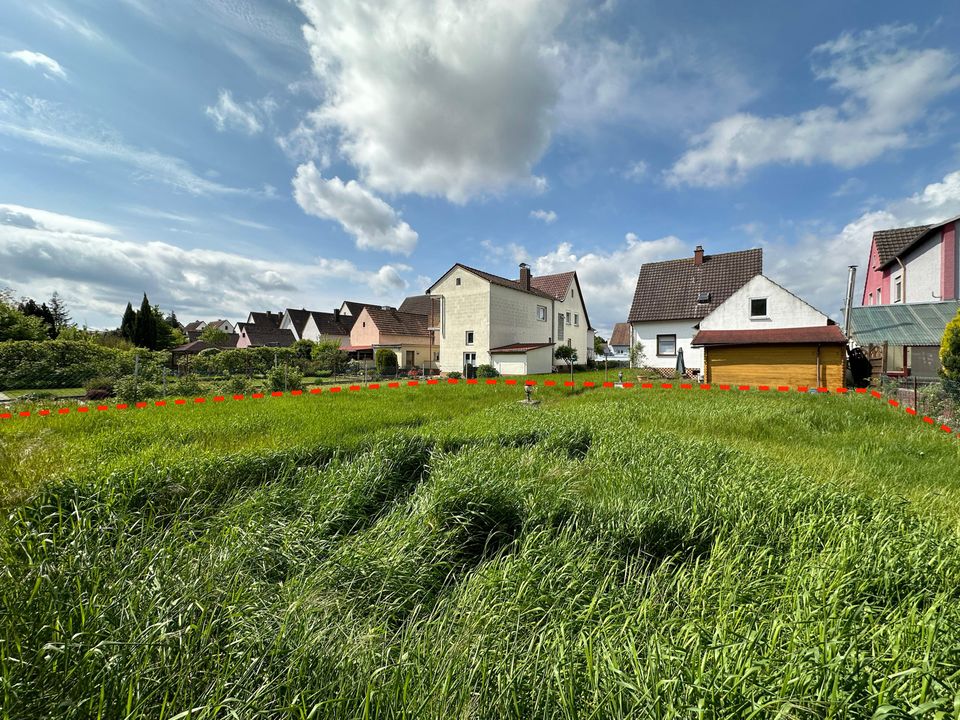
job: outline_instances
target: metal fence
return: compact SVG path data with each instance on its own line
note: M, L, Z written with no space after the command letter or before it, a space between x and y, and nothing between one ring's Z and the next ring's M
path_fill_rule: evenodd
M889 399L895 399L904 406L915 409L918 414L928 416L946 423L955 422L960 416L960 383L943 378L936 380L908 376L904 377L884 375L874 380L873 387Z

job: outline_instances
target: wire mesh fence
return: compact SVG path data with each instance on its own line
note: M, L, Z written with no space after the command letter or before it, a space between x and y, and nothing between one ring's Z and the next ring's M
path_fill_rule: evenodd
M903 406L913 408L918 414L930 417L945 423L955 422L960 416L960 382L944 378L939 379L883 375L873 383L874 388L889 399L895 399Z

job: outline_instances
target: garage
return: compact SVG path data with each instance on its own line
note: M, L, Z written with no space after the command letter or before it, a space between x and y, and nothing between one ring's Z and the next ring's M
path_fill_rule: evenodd
M553 368L552 362L553 352L553 343L516 343L491 349L490 353L492 366L502 375L526 375L551 373Z
M756 330L700 331L692 343L705 349L705 374L707 383L738 385L803 386L836 388L844 385L846 350L846 340L837 325L815 327Z

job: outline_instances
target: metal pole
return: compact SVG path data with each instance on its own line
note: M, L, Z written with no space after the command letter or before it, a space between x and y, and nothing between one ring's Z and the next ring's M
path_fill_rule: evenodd
M848 266L848 281L847 292L845 301L844 322L844 334L848 339L850 335L851 323L851 312L853 300L853 296L857 267L855 264Z

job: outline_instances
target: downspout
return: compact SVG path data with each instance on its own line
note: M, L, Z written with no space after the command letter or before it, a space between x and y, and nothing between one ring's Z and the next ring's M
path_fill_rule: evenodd
M816 353L816 388L822 387L821 381L821 345L818 343Z

